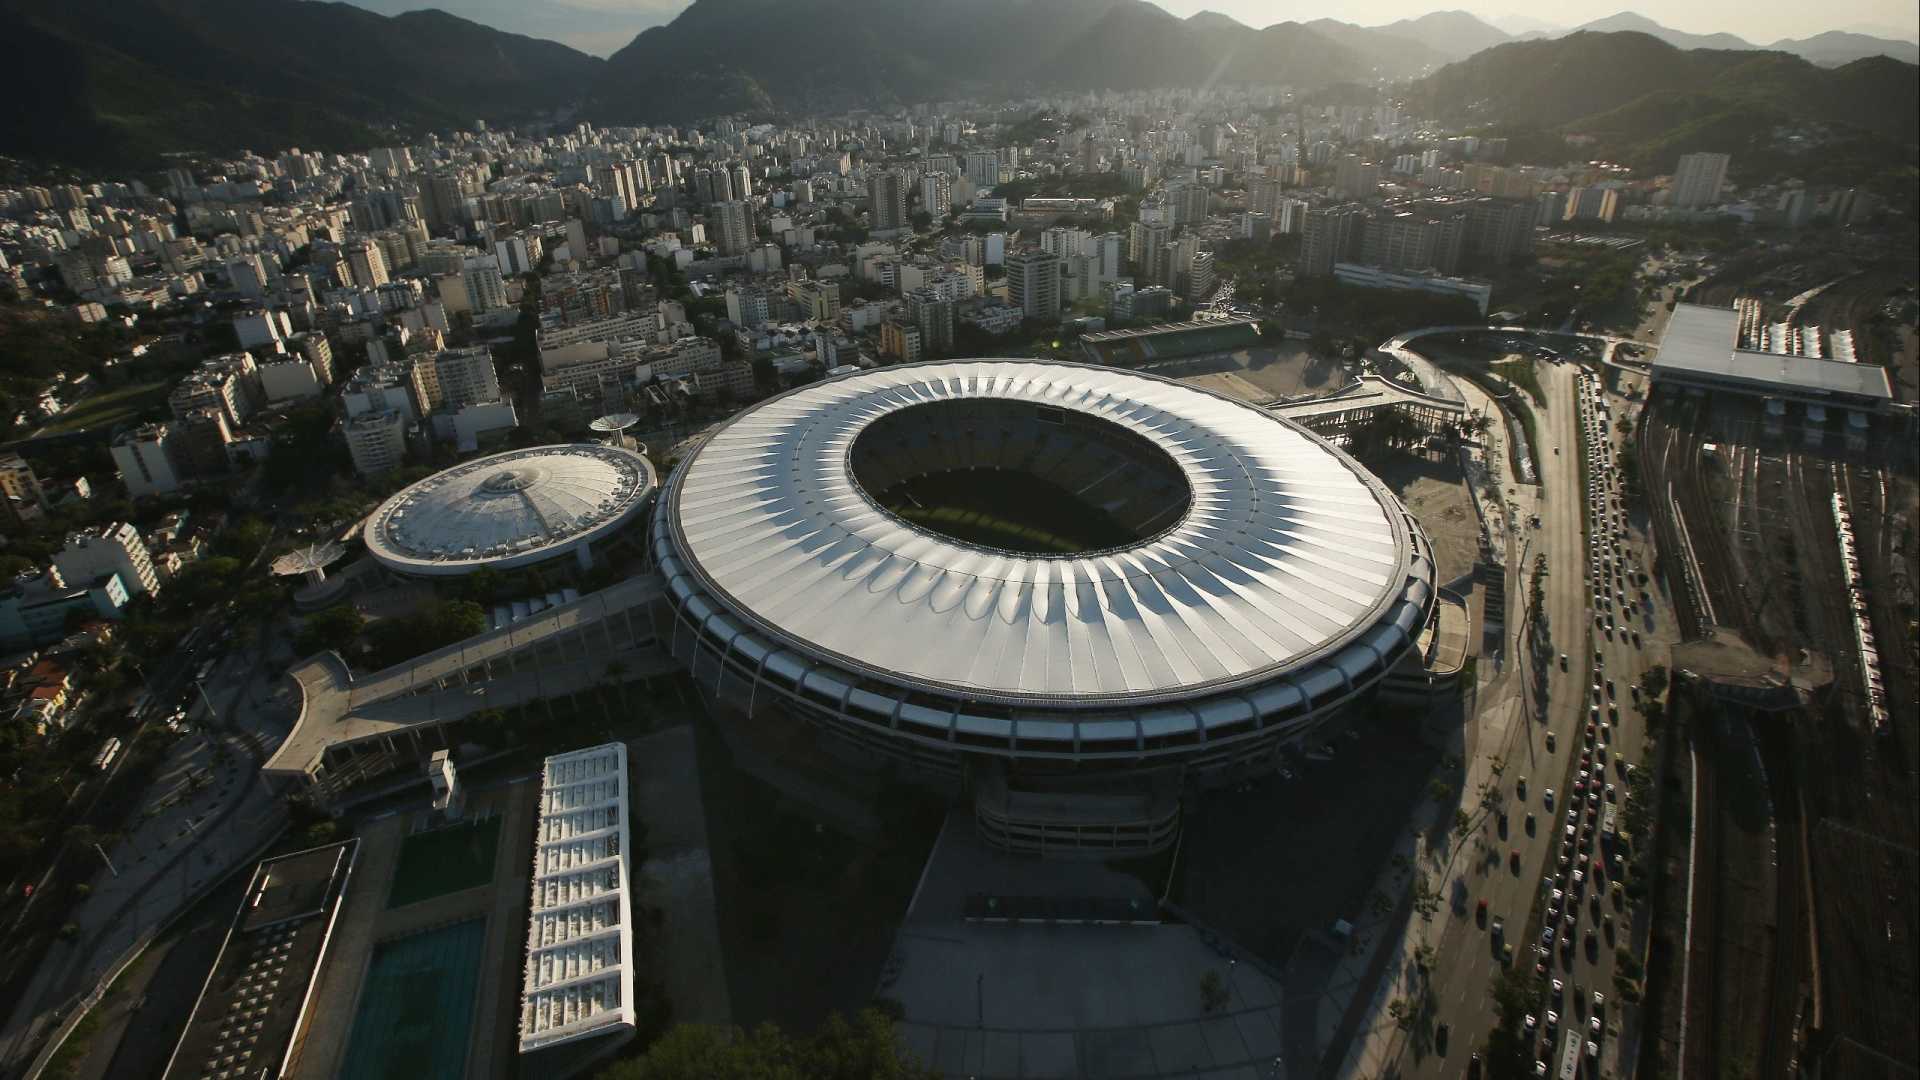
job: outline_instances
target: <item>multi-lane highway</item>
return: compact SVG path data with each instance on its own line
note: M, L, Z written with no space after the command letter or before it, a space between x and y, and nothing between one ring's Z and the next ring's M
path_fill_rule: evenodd
M1646 667L1663 662L1673 621L1655 586L1642 586L1639 576L1650 564L1644 520L1614 479L1611 448L1620 440L1612 424L1631 403L1601 390L1602 381L1570 363L1546 362L1538 370L1548 405L1538 412L1541 485L1515 487L1516 527L1504 541L1509 566L1510 634L1503 672L1484 682L1466 743L1470 756L1461 795L1466 809L1477 807L1481 783L1497 785L1502 808L1481 818L1473 835L1435 858L1453 903L1418 931L1437 950L1428 977L1435 1032L1446 1029L1444 1055L1433 1040L1404 1040L1398 1062L1403 1076L1454 1077L1466 1071L1469 1054L1497 1019L1488 986L1504 962L1531 973L1539 963L1535 1056L1555 1076L1569 1043L1582 1058L1591 1040L1603 1066L1614 1075L1619 1011L1613 992L1614 945L1627 943L1630 912L1611 888L1614 872L1603 859L1600 878L1593 880L1606 810L1626 797L1620 764L1642 760L1644 730L1631 698ZM1528 607L1534 566L1544 557L1544 623L1534 624ZM1562 889L1550 953L1535 953L1548 923L1534 916ZM1602 770L1597 801L1575 789L1581 768ZM1598 1031L1591 1024L1596 989L1607 999ZM1569 809L1575 809L1571 847L1562 866ZM1575 938L1570 952L1559 944L1569 931ZM1581 879L1577 892L1571 881L1577 862Z

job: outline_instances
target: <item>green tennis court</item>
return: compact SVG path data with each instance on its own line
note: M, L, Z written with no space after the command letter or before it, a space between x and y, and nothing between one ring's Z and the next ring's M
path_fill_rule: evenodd
M465 1070L484 938L484 919L473 919L377 946L368 969L340 1075L358 1080L460 1080Z
M403 841L389 896L387 908L395 908L485 884L491 881L502 820L496 816L472 823L406 835Z

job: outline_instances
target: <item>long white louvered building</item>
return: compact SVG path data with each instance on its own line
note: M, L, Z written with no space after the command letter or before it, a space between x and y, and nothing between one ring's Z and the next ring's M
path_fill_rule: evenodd
M1153 850L1172 842L1180 789L1271 769L1281 749L1313 738L1406 659L1433 612L1436 597L1431 550L1409 512L1374 476L1322 438L1264 410L1157 376L1112 368L1025 360L972 360L887 367L809 385L740 412L686 457L663 489L650 540L674 622L659 629L700 685L739 716L736 730L787 731L801 723L891 770L931 777L972 793L982 833L1013 851Z
M546 758L536 832L527 954L522 990L519 1047L522 1055L541 1054L538 1076L564 1076L632 1037L635 1023L633 991L627 758L625 744L613 742Z

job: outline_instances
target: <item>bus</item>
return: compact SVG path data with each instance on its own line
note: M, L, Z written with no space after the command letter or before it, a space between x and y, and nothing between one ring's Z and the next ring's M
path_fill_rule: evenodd
M94 762L96 769L103 771L109 768L117 758L122 748L121 740L115 736L105 741Z
M1560 1080L1575 1080L1579 1076L1584 1046L1580 1028L1569 1024L1565 1037L1565 1043L1559 1066L1558 1076Z

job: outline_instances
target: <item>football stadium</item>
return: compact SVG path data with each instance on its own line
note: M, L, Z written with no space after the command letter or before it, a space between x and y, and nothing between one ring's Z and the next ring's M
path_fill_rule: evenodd
M1229 783L1272 768L1283 749L1314 741L1383 682L1424 678L1417 642L1435 612L1432 553L1410 514L1374 476L1326 440L1274 413L1166 379L1111 367L1022 360L972 360L887 367L805 386L740 412L687 455L663 488L650 531L652 558L665 589L659 636L712 699L729 740L796 767L816 753L971 796L982 835L1007 850L1053 854L1155 852L1174 840L1182 787Z

